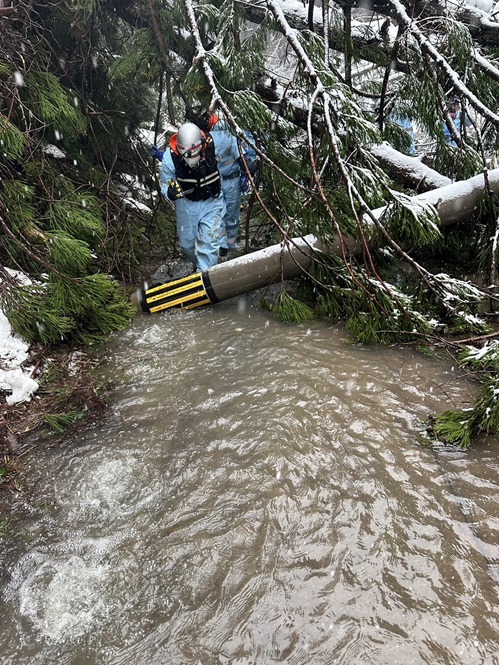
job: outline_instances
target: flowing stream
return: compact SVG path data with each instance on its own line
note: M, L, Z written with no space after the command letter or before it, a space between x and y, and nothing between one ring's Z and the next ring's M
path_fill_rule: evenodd
M106 373L115 382L105 423L85 430L62 447L47 449L33 461L40 476L36 493L39 505L30 518L17 525L14 538L1 549L2 583L0 590L0 665L63 665L349 665L440 664L493 665L499 663L499 447L493 438L465 452L449 449L432 450L422 445L419 436L428 413L471 405L478 389L458 374L450 359L430 359L407 347L380 348L351 344L342 328L322 320L287 326L257 306L255 298L245 296L210 308L168 315L140 316L110 344Z

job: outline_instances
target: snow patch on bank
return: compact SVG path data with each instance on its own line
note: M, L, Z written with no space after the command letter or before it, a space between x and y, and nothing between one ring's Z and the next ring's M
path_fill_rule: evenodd
M39 387L38 382L31 378L32 367L23 367L29 356L29 345L16 335L13 332L9 322L2 310L0 310L0 390L12 393L6 397L6 402L10 405L30 400L32 395ZM28 284L29 280L21 273L5 268L8 273L23 283Z

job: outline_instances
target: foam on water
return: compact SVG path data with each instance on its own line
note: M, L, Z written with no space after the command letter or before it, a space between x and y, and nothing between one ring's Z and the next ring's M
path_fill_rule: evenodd
M23 580L18 590L20 603L19 607L21 614L31 622L32 628L42 636L55 642L73 640L87 633L97 623L108 618L111 607L107 594L107 583L110 572L109 566L99 564L99 557L91 557L87 560L75 555L64 558L59 557L55 559L50 556L26 576L23 565Z

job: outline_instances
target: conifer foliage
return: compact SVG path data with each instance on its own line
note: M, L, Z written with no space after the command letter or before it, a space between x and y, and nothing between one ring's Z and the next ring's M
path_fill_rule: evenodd
M126 293L109 273L126 271L129 249L123 248L123 258L111 265L102 249L104 243L112 244L122 225L131 221L121 208L112 220L105 212L116 193L111 178L123 168L121 162L133 160L133 145L130 140L133 124L146 117L145 99L147 90L144 85L111 86L107 72L107 63L112 47L126 36L115 27L106 33L109 23L99 19L97 5L78 9L74 3L17 3L7 20L0 21L0 265L12 270L0 281L0 302L15 331L29 341L47 343L66 341L87 343L104 338L125 325L133 314ZM20 272L30 279L21 284L12 271ZM140 89L145 97L140 102Z

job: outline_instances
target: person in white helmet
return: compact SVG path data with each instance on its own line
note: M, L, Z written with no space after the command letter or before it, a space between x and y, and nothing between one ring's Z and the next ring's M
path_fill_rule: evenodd
M221 225L225 212L225 202L221 192L221 181L219 172L217 154L231 152L239 158L237 141L226 132L219 132L216 139L192 123L187 123L182 125L176 134L171 137L168 148L163 155L160 172L161 193L175 205L177 230L180 247L197 271L204 271L217 263L220 244Z
M220 154L219 169L221 177L221 186L226 205L226 212L223 219L221 233L220 256L225 256L229 252L236 249L239 231L241 208L241 193L247 190L249 184L245 168L246 163L252 176L256 174L258 166L255 153L246 142L242 147L245 163L243 163L239 154L235 158L231 151L227 154ZM227 132L228 128L225 121L220 119L216 114L211 112L201 105L187 107L186 114L186 120L195 124L204 132L210 132L217 141L218 132ZM246 135L250 141L254 142L255 140L251 132L245 130Z

